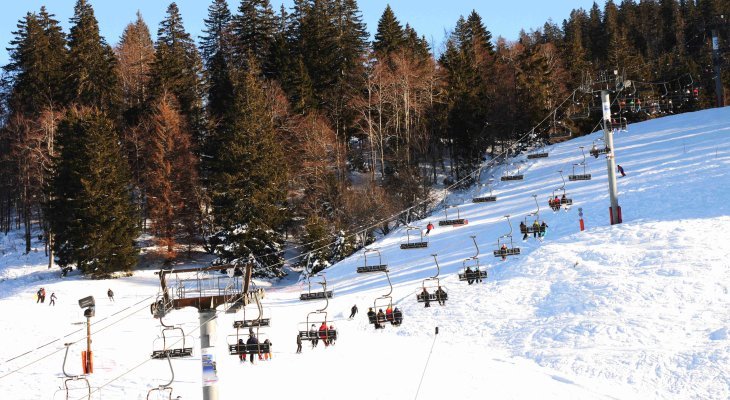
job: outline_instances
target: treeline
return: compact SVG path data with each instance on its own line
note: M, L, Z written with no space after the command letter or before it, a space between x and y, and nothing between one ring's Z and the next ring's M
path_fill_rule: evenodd
M561 26L549 21L539 31L523 32L515 43L493 37L476 11L459 20L439 51L386 7L371 43L356 0L295 0L293 8L274 10L268 0L242 0L233 12L224 0L212 0L199 43L186 31L177 6L171 3L154 39L141 15L127 27L114 48L102 37L90 3L77 0L69 32L63 32L54 16L44 8L20 18L9 49L11 61L4 67L0 140L0 226L5 232L23 223L29 252L33 224L37 224L59 264L100 276L137 265L136 241L142 231L151 234L168 262L199 244L219 256L219 263L255 261L257 275L280 276L283 244L289 234L302 243L308 269L320 269L344 257L380 233L425 214L431 187L440 172L457 181L469 175L489 150L492 155L533 127L598 70L622 70L631 79L659 81L690 73L701 92L692 109L712 104L711 49L709 34L717 15L730 12L728 4L719 0L612 2L587 10L574 10ZM590 129L587 123L565 122L575 129ZM536 141L548 132L537 131Z

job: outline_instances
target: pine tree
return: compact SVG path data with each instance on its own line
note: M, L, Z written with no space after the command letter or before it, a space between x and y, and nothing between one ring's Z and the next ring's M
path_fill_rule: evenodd
M167 16L160 24L157 35L155 58L151 71L154 97L158 98L166 92L173 93L179 105L180 113L185 116L188 126L188 130L194 137L194 148L199 149L203 148L204 138L202 100L203 88L201 79L202 73L202 63L195 44L184 28L182 19L177 6L173 1L167 9Z
M73 25L70 30L68 43L69 55L64 70L67 85L66 92L68 102L83 106L97 107L113 115L117 115L119 110L120 90L119 82L116 72L116 59L112 49L100 34L98 24L91 6L86 0L77 0L74 11L74 15L70 20Z
M232 18L232 30L235 56L241 66L252 55L265 76L269 77L275 75L270 67L271 61L270 56L275 37L276 27L276 19L269 0L241 0L238 10L238 14Z
M403 44L405 40L405 37L403 29L389 5L387 5L379 20L378 24L377 31L374 37L373 47L376 52L382 54L387 54L400 48Z
M197 179L197 162L191 150L191 137L171 95L164 94L159 100L149 122L150 136L146 154L147 161L145 178L148 208L153 230L160 245L166 248L166 261L176 258L176 245L180 239L190 246L195 238L200 220L199 183Z
M138 231L131 202L129 174L118 143L118 136L112 121L101 112L90 109L70 110L59 126L59 141L60 153L55 161L50 189L49 219L56 238L55 246L61 267L75 265L83 272L99 278L115 271L131 270L137 263L134 241Z
M222 233L211 241L223 262L247 262L249 257L267 255L262 262L270 267L257 270L258 274L277 276L280 272L278 255L270 253L279 249L278 236L275 232L285 220L282 211L286 196L286 182L285 155L277 134L255 62L249 59L250 68L237 79L235 90L236 96L231 117L225 119L232 123L221 131L219 151L213 155L214 162L211 180L212 195L215 219Z
M152 64L154 60L154 48L149 29L139 12L135 22L128 24L123 31L119 44L115 48L115 52L118 59L117 72L121 82L125 119L128 125L132 125L138 123L141 116L144 111L149 100L150 92L150 73Z

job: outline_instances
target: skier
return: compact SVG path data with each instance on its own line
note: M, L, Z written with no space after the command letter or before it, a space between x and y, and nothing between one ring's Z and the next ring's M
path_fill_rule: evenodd
M563 194L560 201L559 205L566 204L567 204L567 198L566 194Z
M501 248L500 249L501 257L504 262L506 259L507 252L507 248L506 244L502 244Z
M57 297L56 298L55 292L52 292L50 299L49 306L51 305L55 306L55 301Z
M43 303L45 302L46 292L44 288L42 287L40 290L40 297L41 303Z
M467 266L466 270L465 271L465 276L469 285L473 284L474 281L473 272L470 266Z
M540 237L544 237L546 233L548 226L545 222L544 220L540 226L540 231L539 235Z
M259 361L263 358L258 350L253 350L253 349L258 347L259 342L255 335L251 333L246 343L246 347L249 348L250 360L251 364L255 363L254 362L254 354L258 354Z
M393 311L392 306L389 305L386 309L385 315L387 321L393 323Z
M552 207L553 211L558 211L560 208L561 203L560 200L556 194L554 201L553 199L553 205Z
M239 359L242 363L246 361L246 350L245 352L246 346L243 340L244 339L239 339L237 349L239 353Z
M429 294L426 288L424 287L422 292L421 294L424 299L424 303L425 303L424 307L426 308L430 307L430 303Z
M270 340L270 339L267 338L264 342L265 345L268 345L268 352L266 353L264 353L264 360L268 360L274 357L272 357L271 347L273 346Z
M109 300L113 302L114 300L114 295L113 291L109 288L107 292L107 293Z
M426 235L427 237L430 232L430 231L434 229L434 225L430 222L429 222L426 228Z
M617 169L619 173L620 173L622 177L625 177L626 175L622 166L621 165L617 165Z
M538 235L540 230L540 225L538 221L536 219L533 224L533 237L536 238L537 238Z
M447 298L447 295L445 291L439 286L438 287L435 293L438 301L439 305L445 305L445 302Z
M301 354L302 350L302 342L301 335L298 334L296 339L297 347L296 354Z
M353 305L351 309L351 313L348 319L353 319L354 317L358 312L358 310L357 305Z
M36 299L37 299L36 303L37 303L41 302L41 298L42 288L40 288L36 293Z

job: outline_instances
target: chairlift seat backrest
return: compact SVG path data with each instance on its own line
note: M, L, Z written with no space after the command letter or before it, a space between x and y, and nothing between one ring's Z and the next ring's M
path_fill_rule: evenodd
M462 226L468 224L468 220L463 218L459 218L461 219L445 220L438 221L439 226Z
M524 175L522 174L518 174L520 175L505 175L500 178L502 182L503 181L507 181L522 180L524 179Z
M270 343L257 343L259 344L254 343L250 344L246 343L238 344L229 344L229 355L254 354L262 354L271 352Z
M357 267L356 272L360 273L385 272L388 271L387 265L383 264L379 265L372 265Z
M547 158L549 154L546 152L542 152L544 153L537 153L529 154L527 155L527 159L532 159Z
M263 318L259 319L244 320L234 321L233 326L235 328L262 327L270 327L270 318Z
M325 334L327 339L332 339L337 340L337 329L329 329L320 332L318 328L315 330L299 330L299 337L303 340L317 340L322 339L321 334Z
M568 177L570 181L584 181L591 180L591 174L577 174L575 175L569 175Z
M424 242L419 242L401 243L400 246L401 249L410 249L427 248L428 246L428 242L422 241Z
M333 292L334 291L330 290L325 292L321 291L317 292L302 293L300 296L300 300L304 301L311 300L329 298L333 298Z
M192 348L173 348L175 349L159 350L154 350L150 358L155 359L164 359L168 357L173 358L179 358L188 357L192 356L192 352L193 352Z
M482 279L482 278L486 279L488 276L487 271L477 270L472 270L474 271L467 272L463 272L458 274L458 277L460 281L464 281L476 279Z
M484 196L482 197L477 197L472 199L472 202L475 203L494 202L498 201L497 200L497 196Z
M508 248L496 250L493 251L495 257L511 256L518 255L521 253L520 248Z

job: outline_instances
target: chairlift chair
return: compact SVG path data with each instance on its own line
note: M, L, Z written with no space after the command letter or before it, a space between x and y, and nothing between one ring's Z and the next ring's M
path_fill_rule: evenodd
M62 400L81 399L88 400L100 398L100 388L91 386L90 382L85 374L79 375L71 375L66 372L65 368L68 357L69 348L74 343L64 343L66 349L63 361L62 368L63 375L61 385L58 390L54 393L53 398L55 400Z
M160 318L160 323L163 328L161 331L161 336L157 338L153 344L153 351L151 355L151 359L163 359L168 357L173 358L182 358L192 356L193 348L186 345L191 344L193 341L191 337L186 335L181 326L167 325L165 324L162 318ZM173 335L174 332L179 332L179 335ZM161 346L157 345L161 342Z
M229 355L236 355L240 356L250 354L262 355L271 352L270 343L267 343L265 339L265 335L259 332L259 327L250 327L248 333L240 331L245 328L240 327L236 329L236 334L228 335L226 339L229 351ZM252 334L257 339L257 343L247 343L247 338L251 337Z
M357 267L356 272L359 273L388 272L388 266L382 262L382 257L380 251L377 249L365 249L363 255L364 261L364 265L360 267ZM377 255L377 262L373 264L373 263L368 264L368 254L372 254Z
M552 123L548 131L548 136L550 140L555 140L566 139L572 136L572 132L561 122L556 120L557 111L552 113L553 119Z
M583 146L579 146L581 150L583 157L583 162L575 164L573 164L573 173L568 176L569 181L584 181L591 180L591 174L586 172L586 158ZM576 174L576 166L582 167L582 174Z
M573 204L573 200L567 197L565 186L565 179L563 175L562 170L559 170L563 184L562 186L552 191L552 196L548 200L548 205L554 211L558 211L562 205L566 210ZM562 191L562 196L558 196L556 192ZM557 204L555 198L558 198L558 202Z
M233 322L233 327L237 329L240 328L263 327L270 327L271 321L271 317L266 315L265 311L261 303L260 299L258 295L253 297L255 298L256 307L258 311L255 318L250 314L252 313L247 313L247 309L245 306L243 309L243 320L237 320Z
M411 249L428 248L428 241L424 237L423 232L420 228L413 226L407 226L405 230L406 242L400 244L400 249ZM414 237L414 239L411 238L413 232L418 232L417 241Z
M328 321L328 315L327 310L329 303L327 299L324 308L308 313L305 322L299 324L298 334L301 340L312 341L318 341L319 339L328 340L337 340L337 329L330 329L332 321ZM320 330L320 329L323 322L325 326L325 330ZM323 283L323 290L326 290L326 282ZM313 324L314 328L310 328Z
M403 317L402 312L399 308L397 314L395 311L398 307L394 307L392 295L393 287L387 271L385 271L386 276L389 286L389 290L386 294L375 299L371 310L368 314L368 321L376 327L374 328L384 328L386 322L390 322L392 325L397 326L401 325ZM387 311L381 315L380 312L384 307Z
M494 180L490 179L486 185L489 187L489 195L487 196L481 196L473 198L472 201L474 203L495 202L497 201L497 196L493 195L492 181Z
M510 219L510 215L506 215L505 217L508 221L510 227L510 231L506 234L499 237L497 241L497 249L493 252L495 257L502 257L503 259L509 256L515 256L520 254L520 248L514 246L512 236L513 229L511 223ZM507 240L505 239L509 239L509 246L507 246Z
M507 181L522 180L524 179L524 175L520 173L520 168L518 164L517 166L517 170L516 174L510 175L511 174L506 174L502 176L501 177L501 181Z
M307 276L307 290L302 292L300 295L300 300L304 301L333 298L334 290L328 290L314 291L312 290L311 277ZM322 278L323 282L318 282L319 284L323 284L323 288L327 287L326 281L326 277L321 273L314 276Z
M545 233L545 229L542 225L539 215L539 204L537 200L537 195L533 195L537 208L537 210L533 212L526 215L524 221L520 226L520 232L523 234L541 234ZM531 224L527 219L534 216L535 218Z
M596 143L594 140L591 150L589 151L590 155L594 156L596 158L603 154L609 154L612 150L606 146L600 147L602 148L597 147Z
M434 259L437 272L434 276L424 279L421 288L416 290L416 294L417 302L424 303L422 302L440 301L445 303L448 299L448 293L445 287L441 285L439 277L440 273L440 267L437 260L437 254L432 254ZM431 288L431 291L427 290Z
M168 362L171 374L170 381L163 385L160 385L148 391L146 398L146 400L160 399L165 400L172 400L173 391L172 384L174 380L174 372L171 361L170 357L166 357ZM152 397L154 393L156 396Z
M461 226L468 224L468 220L460 217L460 210L457 204L450 207L446 206L444 209L445 219L438 221L438 226L452 226L456 227ZM450 219L448 213L449 208L456 208L456 219ZM453 213L452 216L453 218Z
M479 248L476 242L476 236L470 236L473 242L476 249L476 254L473 256L468 258L463 261L462 271L458 275L458 279L461 281L474 281L481 282L482 280L487 278L487 273L486 269L482 270L479 260Z

